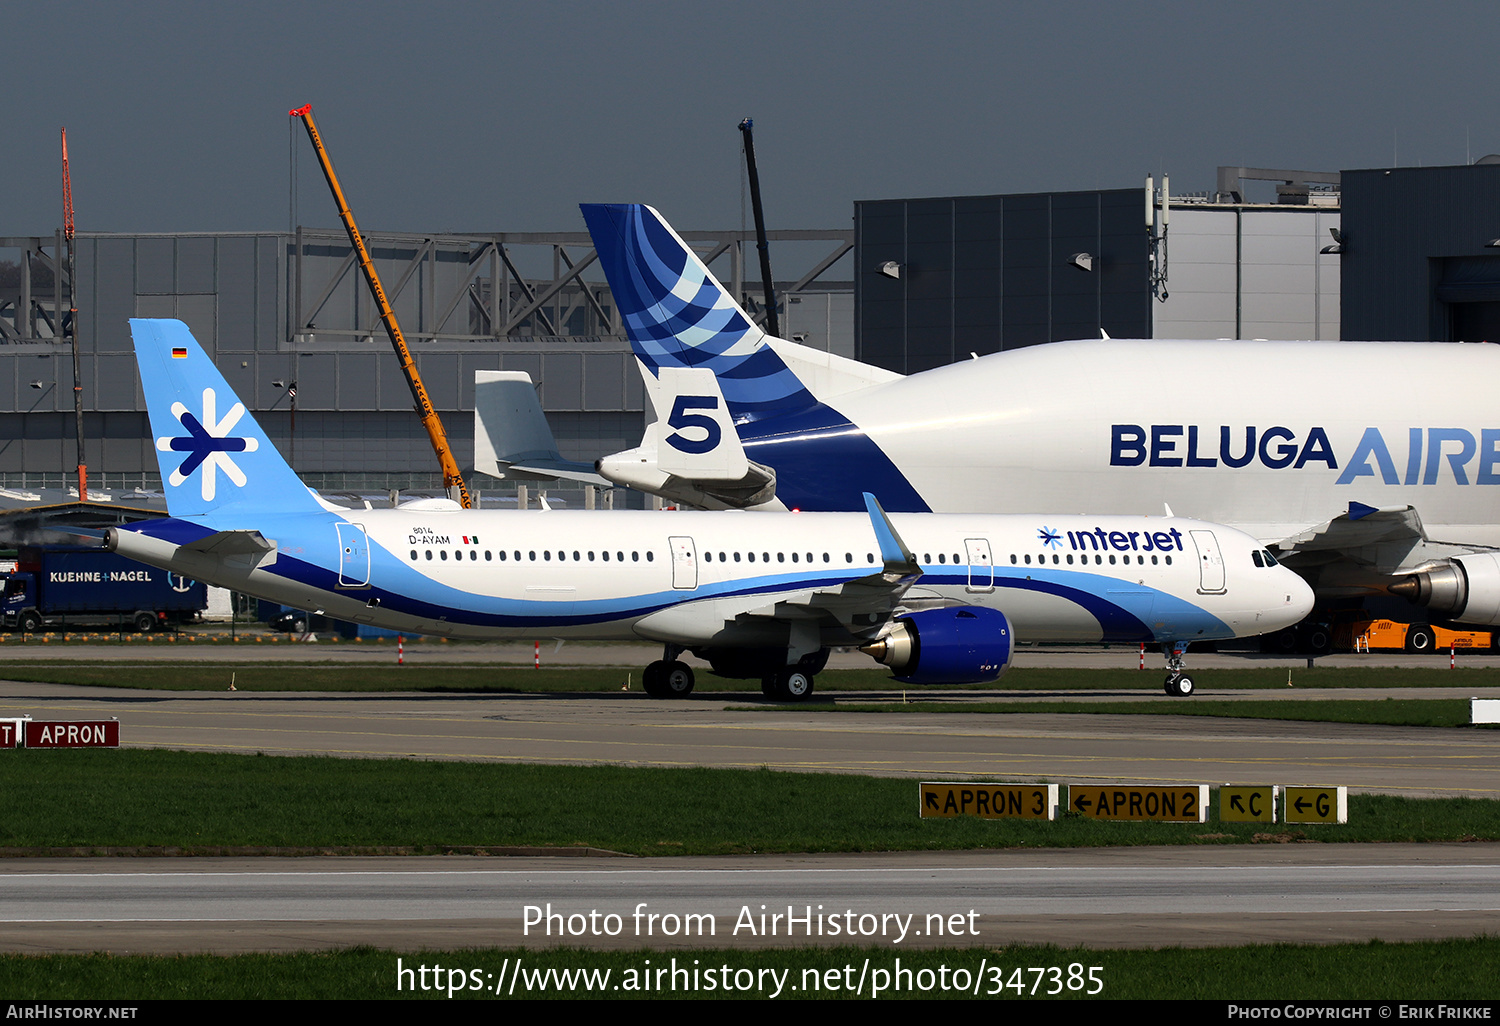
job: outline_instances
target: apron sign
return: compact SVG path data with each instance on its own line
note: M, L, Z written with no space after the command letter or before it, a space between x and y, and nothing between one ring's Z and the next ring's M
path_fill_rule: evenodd
M1013 784L946 782L921 782L919 786L920 818L950 818L966 816L994 819L1002 818L1052 820L1056 818L1060 790L1056 784Z
M1163 787L1070 785L1070 811L1087 818L1110 820L1185 822L1206 823L1209 785Z
M1283 819L1284 823L1325 824L1347 824L1347 787L1322 787L1288 786L1283 788Z
M1219 818L1221 822L1255 822L1272 823L1276 822L1275 798L1279 789L1274 786L1234 786L1224 785L1219 788Z
M116 720L101 720L97 721L25 721L24 744L26 748L85 748L89 747L118 748L120 743L120 723Z

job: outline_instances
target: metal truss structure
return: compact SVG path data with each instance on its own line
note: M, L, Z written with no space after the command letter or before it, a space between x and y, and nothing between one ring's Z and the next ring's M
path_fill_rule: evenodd
M66 267L60 267L59 255L64 251L63 233L60 229L54 237L0 237L0 253L7 251L18 252L19 260L0 259L0 344L69 342L72 331L69 315L71 296Z
M623 339L623 328L587 233L424 234L373 232L366 235L406 334L418 342L459 345L522 338L535 342ZM302 228L287 238L286 340L291 346L363 341L382 330L373 302L359 292L355 252L338 230ZM54 237L0 237L0 344L70 342L70 287L65 266L59 266L64 241L60 229ZM778 301L805 291L852 291L850 281L823 281L823 276L854 248L852 230L784 230L768 232L770 242L796 243L818 254L798 277L777 282ZM765 319L761 301L746 288L746 254L755 244L753 231L702 231L681 233L759 322Z
M375 232L365 236L381 267L388 295L402 322L403 332L415 342L477 343L523 337L531 341L621 338L624 331L607 285L598 279L597 256L587 233L510 233L429 235ZM346 239L336 231L299 228L291 253L288 341L292 345L363 340L382 330L372 301L355 299L350 287L356 273L356 255ZM707 265L728 257L726 283L759 322L765 313L744 290L745 246L754 244L753 232L682 232ZM854 247L853 231L784 230L767 233L771 242L826 243L828 251L797 279L778 285L777 294L783 298L809 289L823 275Z

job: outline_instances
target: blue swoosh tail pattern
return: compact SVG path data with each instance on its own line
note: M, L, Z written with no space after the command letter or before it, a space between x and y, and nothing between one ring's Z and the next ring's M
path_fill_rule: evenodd
M776 353L764 343L765 335L692 251L653 208L637 204L583 204L581 209L636 355L655 374L660 367L708 367L717 375L732 417L740 421L812 406L816 401Z

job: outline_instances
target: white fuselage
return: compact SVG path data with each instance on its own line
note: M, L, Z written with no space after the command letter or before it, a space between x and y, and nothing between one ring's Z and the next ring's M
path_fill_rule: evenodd
M967 361L827 398L825 402L870 436L934 511L1007 513L1040 508L1105 514L1173 512L1231 525L1269 543L1328 520L1355 502L1378 508L1414 506L1434 539L1484 546L1500 545L1500 423L1495 395L1500 382L1500 346L1486 344L1087 340L1033 346Z
M176 525L197 525L196 534L255 529L275 544L274 556L217 556L182 543L193 527L114 532L116 550L145 562L336 618L452 637L650 638L685 645L785 640L786 606L821 609L823 596L883 571L882 555L870 518L863 514L584 511L480 512L388 509L257 517L252 525L226 516L183 518ZM904 604L973 604L1003 611L1021 641L1205 641L1273 631L1297 622L1311 607L1311 593L1298 576L1279 566L1256 565L1257 543L1239 532L1186 519L896 514L890 520L921 566L922 576L903 597ZM854 643L859 638L822 617L825 644Z

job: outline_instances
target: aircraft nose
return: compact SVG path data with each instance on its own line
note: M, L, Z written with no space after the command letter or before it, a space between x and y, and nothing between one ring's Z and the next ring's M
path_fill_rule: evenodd
M1289 624L1300 622L1312 611L1315 601L1314 591L1302 577L1294 572L1282 567L1284 578L1285 609Z

